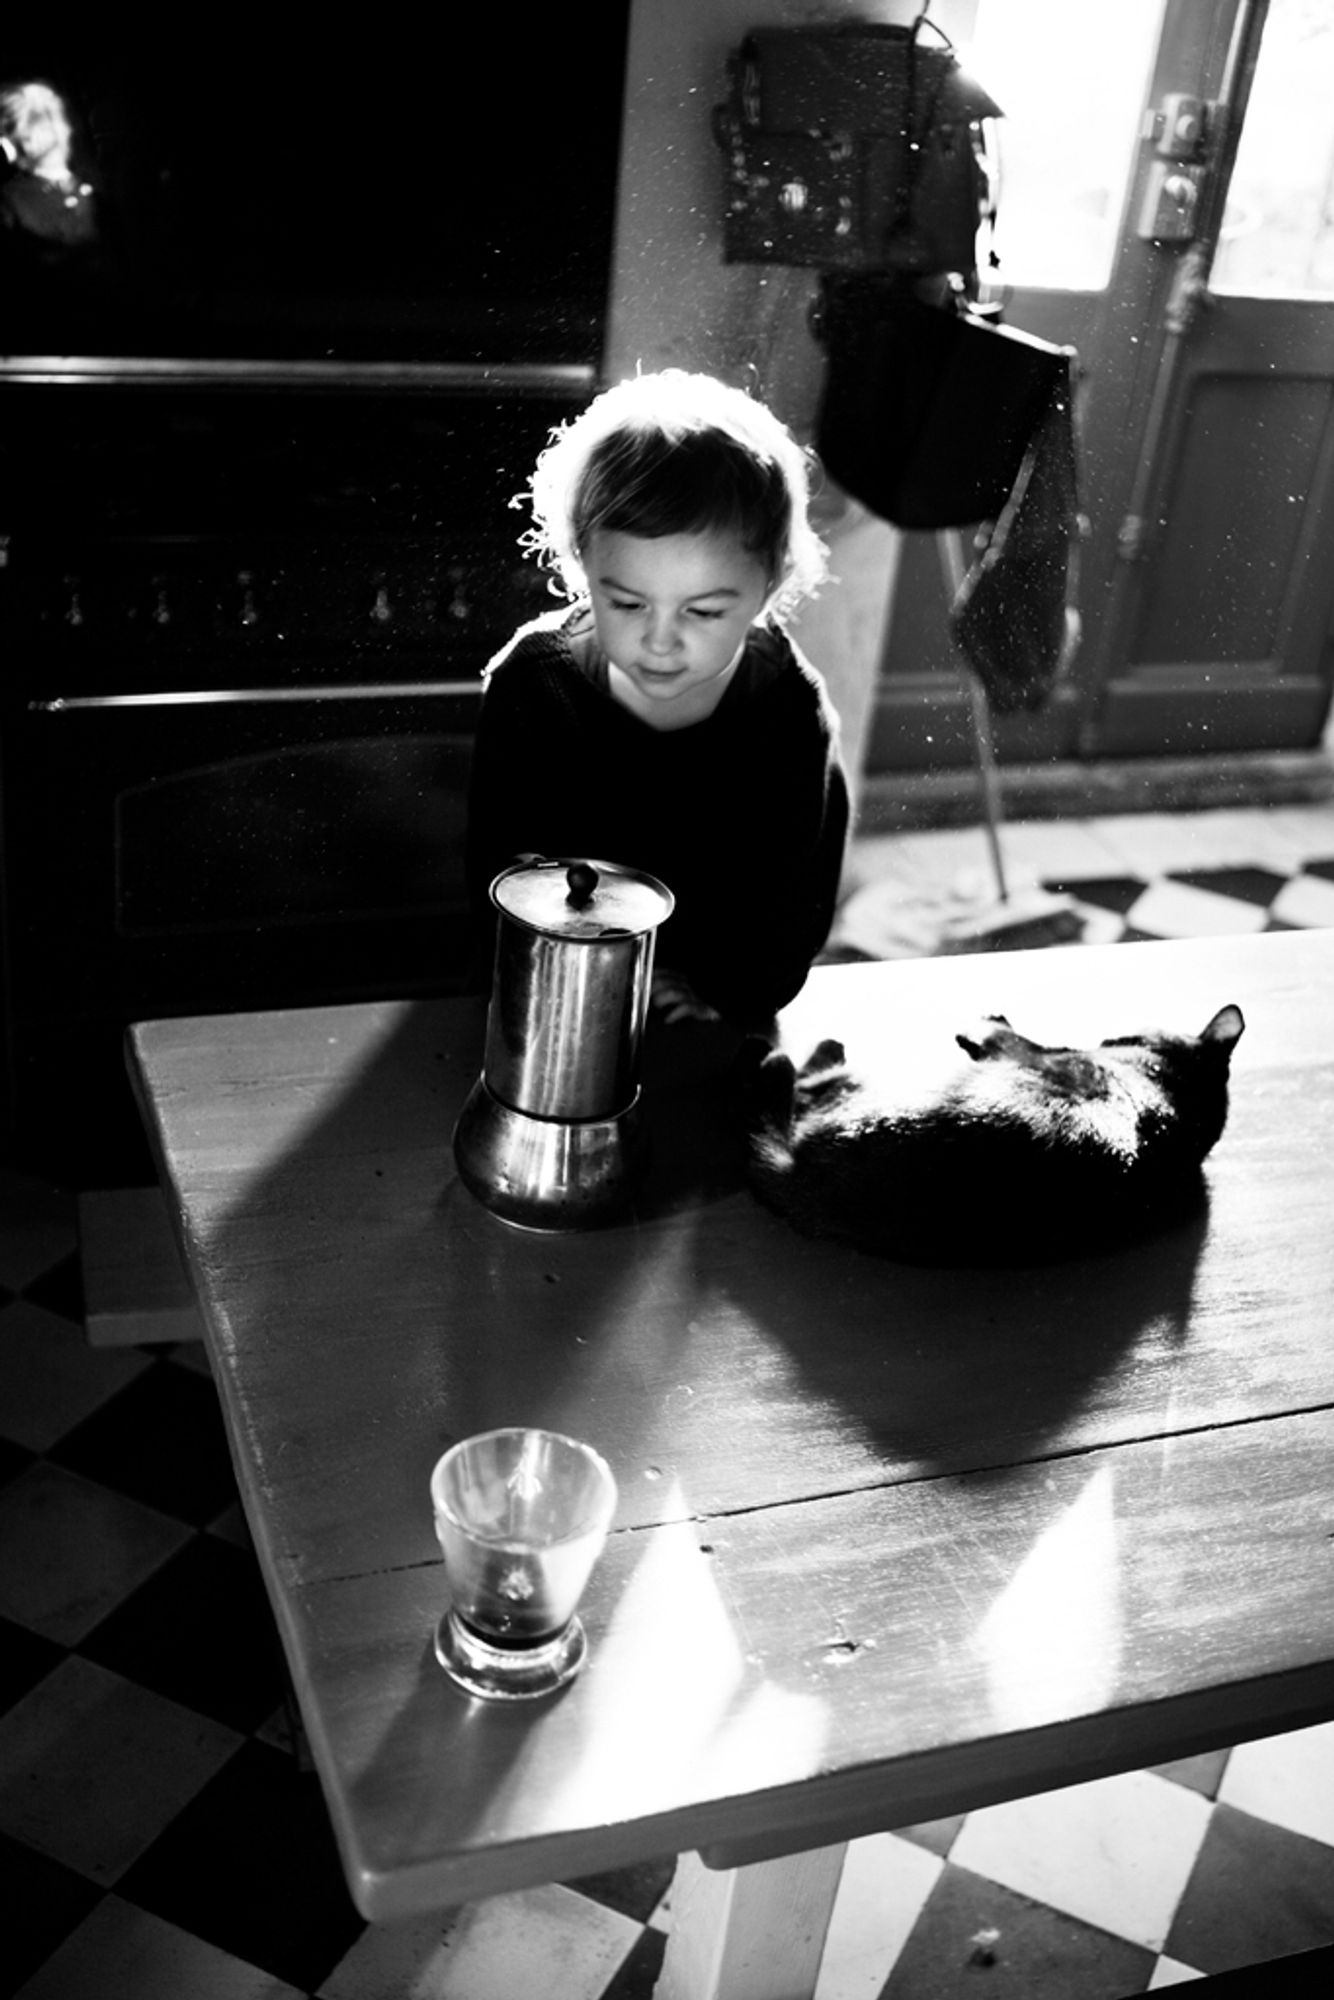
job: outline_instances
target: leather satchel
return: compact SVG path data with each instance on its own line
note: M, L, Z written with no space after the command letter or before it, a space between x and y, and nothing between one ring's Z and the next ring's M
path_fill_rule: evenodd
M754 29L728 58L729 98L714 111L714 135L725 156L724 261L811 266L830 271L974 272L979 226L991 210L991 184L984 130L1001 109L959 66L951 46L920 46L925 9L910 28L859 21Z

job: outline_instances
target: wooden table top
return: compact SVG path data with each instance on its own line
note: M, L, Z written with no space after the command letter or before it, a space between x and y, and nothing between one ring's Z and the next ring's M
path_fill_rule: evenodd
M480 1066L484 1009L477 1001L418 1001L150 1022L130 1031L130 1060L201 1305L243 1495L352 1889L365 1915L382 1918L694 1848L719 1865L793 1851L1325 1718L1334 1702L1334 931L819 969L783 1019L794 1055L835 1032L866 1062L954 1063L954 1032L993 1010L1037 1040L1078 1044L1152 1025L1195 1032L1227 1001L1243 1008L1228 1127L1208 1165L1208 1213L1147 1243L1078 1261L987 1272L915 1269L797 1236L739 1186L708 1065L646 1064L656 1165L638 1218L583 1235L529 1235L498 1222L458 1184L450 1146L453 1119ZM436 1666L430 1637L445 1596L427 1489L433 1461L454 1438L508 1422L586 1436L612 1461L621 1506L583 1607L591 1651L584 1674L556 1699L511 1707L467 1701Z

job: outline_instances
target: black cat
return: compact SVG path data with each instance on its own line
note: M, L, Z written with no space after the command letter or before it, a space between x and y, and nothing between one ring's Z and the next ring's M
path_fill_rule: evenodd
M804 1233L837 1238L900 1260L947 1265L1043 1262L1095 1249L1184 1217L1203 1200L1202 1162L1221 1135L1227 1116L1230 1057L1245 1024L1238 1007L1222 1007L1197 1037L1151 1032L1112 1039L1091 1050L1042 1047L1017 1033L1002 1016L990 1016L976 1036L955 1037L974 1063L932 1099L914 1106L890 1104L851 1072L839 1042L823 1041L799 1072L780 1050L755 1051L749 1176L759 1196Z

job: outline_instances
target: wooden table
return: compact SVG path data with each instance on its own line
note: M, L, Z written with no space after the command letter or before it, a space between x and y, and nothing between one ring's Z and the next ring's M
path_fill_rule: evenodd
M1038 1040L1079 1043L1153 1024L1195 1031L1226 1001L1243 1008L1229 1126L1210 1163L1208 1213L1145 1244L1074 1263L988 1272L917 1270L796 1236L738 1186L709 1064L653 1054L646 1097L658 1144L641 1216L604 1232L547 1237L510 1230L459 1186L450 1152L451 1123L481 1060L480 1003L416 1002L153 1022L131 1030L131 1061L202 1310L242 1493L353 1894L366 1916L381 1920L673 1852L686 1855L661 1992L675 1996L810 1993L847 1838L1314 1722L1334 1714L1334 931L820 969L783 1021L795 1054L833 1030L869 1060L948 1066L955 1030L994 1010ZM612 1460L622 1498L584 1607L592 1652L583 1676L555 1700L510 1708L467 1701L431 1653L444 1585L426 1489L433 1460L453 1438L503 1423L542 1424L588 1437Z

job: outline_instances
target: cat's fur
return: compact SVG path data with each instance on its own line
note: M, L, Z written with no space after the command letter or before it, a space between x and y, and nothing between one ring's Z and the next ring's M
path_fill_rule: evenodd
M1155 1031L1107 1040L1092 1050L1045 1048L1021 1036L1000 1016L989 1016L977 1034L955 1037L974 1063L932 1100L917 1106L888 1105L851 1072L839 1042L823 1041L799 1072L780 1049L757 1050L752 1092L751 1181L761 1198L807 1234L835 1237L901 1260L941 1264L1028 1263L1074 1254L1180 1218L1202 1199L1201 1163L1220 1137L1227 1117L1230 1057L1245 1024L1238 1007L1221 1008L1197 1037Z

